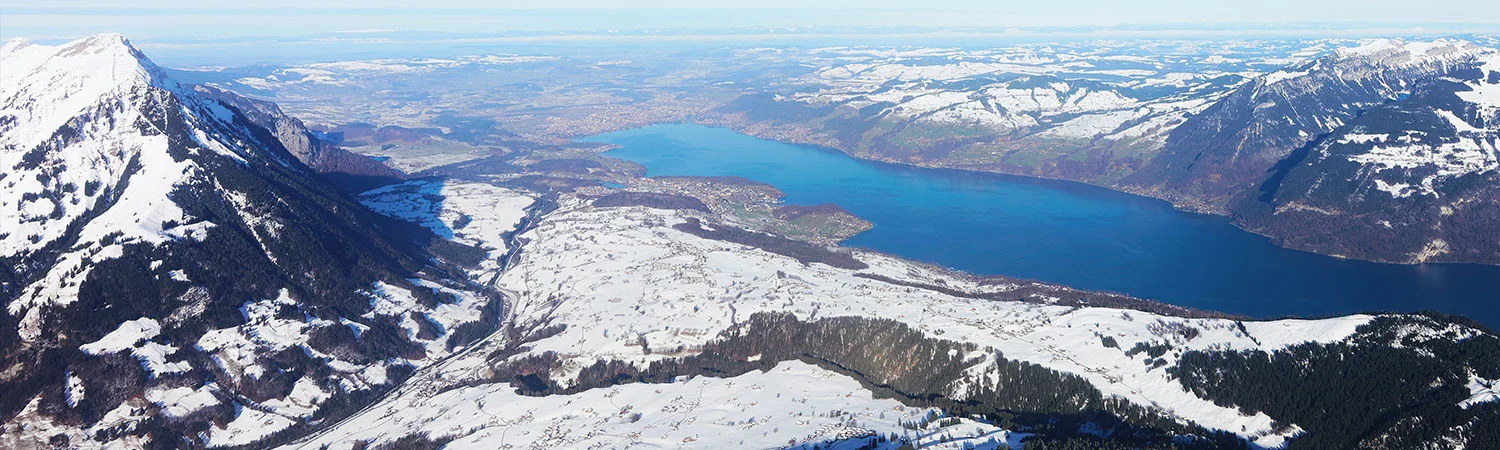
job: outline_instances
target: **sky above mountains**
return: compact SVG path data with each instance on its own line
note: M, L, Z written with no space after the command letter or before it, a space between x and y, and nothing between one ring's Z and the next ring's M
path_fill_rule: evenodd
M601 0L493 1L470 0L427 2L415 9L410 2L391 0L270 0L255 2L234 1L142 0L123 7L119 2L98 0L14 0L0 10L6 36L30 35L52 37L75 33L81 28L110 26L136 28L158 36L203 34L207 38L272 32L354 30L372 27L432 31L574 31L579 30L726 27L871 26L954 27L1060 27L1166 24L1334 22L1457 24L1500 23L1500 2L1476 0L1353 0L1309 1L1298 0L1232 1L1152 0L1124 2L1107 0L1025 1L943 0L732 0L712 2L697 0L652 0L625 2Z
M985 45L1019 41L1095 39L1439 36L1469 33L1500 34L1500 2L1455 0L1209 1L1174 0L1118 1L1105 0L1013 1L951 0L732 0L707 3L701 0L650 0L626 2L597 0L505 1L430 1L413 8L410 2L391 0L267 0L255 2L214 0L140 0L123 7L119 2L98 0L13 0L0 7L0 39L23 37L48 44L103 32L119 32L166 64L267 63L362 56L432 53L432 48L544 45L572 48L587 45L628 45L645 40L697 44L744 40L761 44Z

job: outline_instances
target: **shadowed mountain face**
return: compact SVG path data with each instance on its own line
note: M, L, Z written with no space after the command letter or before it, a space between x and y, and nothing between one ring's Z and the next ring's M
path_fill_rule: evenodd
M1286 246L1365 258L1402 262L1453 261L1497 262L1500 247L1493 230L1500 221L1500 160L1496 150L1496 107L1474 99L1499 85L1489 82L1491 71L1483 62L1477 67L1452 71L1442 78L1426 79L1413 86L1410 93L1370 109L1278 165L1261 188L1231 206L1247 228L1282 238Z
M1246 85L1173 131L1158 158L1122 182L1125 188L1165 198L1185 208L1230 215L1240 226L1271 236L1288 247L1336 255L1391 262L1458 261L1500 263L1500 244L1486 232L1500 225L1495 195L1497 159L1494 87L1487 68L1496 53L1461 41L1401 44L1385 42L1339 51L1301 66L1266 75Z
M338 151L298 137L301 125L270 109L247 112L255 104L177 84L118 35L99 35L52 48L11 41L0 55L5 61L0 171L0 253L6 310L0 317L0 413L5 425L0 447L27 447L42 441L63 447L112 441L128 446L176 447L273 439L346 412L449 349L448 337L462 324L479 321L491 295L446 276L444 264L423 249L433 235L420 228L376 214L326 185L301 159L317 162Z
M1465 42L1441 42L1405 45L1382 41L1361 47L1341 49L1328 56L1256 78L1201 113L1193 116L1172 131L1158 156L1122 182L1186 207L1211 212L1224 213L1231 198L1250 192L1264 180L1266 171L1301 148L1342 126L1365 111L1410 90L1424 79L1438 77L1469 66L1481 49Z
M286 150L308 167L320 173L367 177L399 178L400 172L384 165L370 157L353 153L331 144L313 135L300 120L286 115L275 103L244 97L229 91L206 85L193 85L194 93L219 102L234 108L253 124L270 131Z

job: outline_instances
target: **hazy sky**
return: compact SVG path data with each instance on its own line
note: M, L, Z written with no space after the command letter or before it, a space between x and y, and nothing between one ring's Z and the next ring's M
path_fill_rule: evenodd
M413 8L410 0L136 0L123 7L119 0L10 0L0 7L0 36L59 37L112 27L137 35L217 37L298 31L309 32L373 28L425 31L500 31L533 30L558 31L692 27L897 26L947 27L1106 26L1134 24L1344 22L1500 24L1500 0L1246 0L1036 0L1016 1L952 0L668 0L426 1Z
M0 39L23 37L48 44L102 32L121 32L160 61L209 64L224 62L312 60L361 55L390 54L403 44L411 54L429 54L434 48L461 51L490 51L480 45L513 46L548 41L578 48L577 39L595 39L588 46L636 41L712 42L716 39L774 39L801 44L831 36L842 39L858 27L884 27L885 41L845 40L839 43L918 44L906 34L919 29L960 36L956 42L967 45L977 33L991 38L1044 40L1173 37L1330 37L1431 36L1467 33L1500 33L1500 1L1422 0L1135 0L735 0L731 1L681 0L610 1L598 0L499 1L293 0L0 0ZM737 29L736 35L704 37L719 29Z
M1246 21L1312 21L1451 22L1500 21L1500 2L1480 0L1259 0L1054 0L1050 1L958 0L742 0L720 1L692 0L570 0L518 1L452 0L415 3L428 9L695 9L718 8L773 9L830 9L939 10L993 12L1019 20L1036 21L1043 25L1105 25L1125 23L1156 23ZM13 8L84 9L161 9L196 10L219 8L296 9L321 8L352 9L385 8L409 8L414 3L408 0L257 0L137 0L122 8L119 0L12 0L7 2Z

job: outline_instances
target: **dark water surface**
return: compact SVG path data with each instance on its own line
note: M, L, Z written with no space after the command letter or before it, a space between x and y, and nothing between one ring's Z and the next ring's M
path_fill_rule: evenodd
M785 192L790 204L834 203L873 223L874 228L843 243L982 274L997 274L1048 281L1085 289L1114 291L1181 305L1260 317L1319 316L1359 312L1432 310L1472 317L1492 328L1500 328L1500 267L1462 264L1393 265L1341 259L1279 248L1263 237L1236 228L1222 218L1176 211L1164 202L1077 183L904 166L856 160L832 151L754 138L727 130L693 125L660 125L590 137L586 140L620 145L606 155L644 164L650 176L738 176L770 184Z

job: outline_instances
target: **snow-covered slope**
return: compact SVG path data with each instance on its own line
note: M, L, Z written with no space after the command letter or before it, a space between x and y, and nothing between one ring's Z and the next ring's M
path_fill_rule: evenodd
M507 239L518 228L535 200L531 195L482 183L468 183L453 181L419 180L378 188L361 194L362 203L379 213L413 222L428 228L441 237L484 249L487 255L479 265L470 272L481 283L492 284L504 267L504 260L512 249Z
M1014 448L1025 435L969 419L951 417L952 423L938 424L944 416L940 409L908 407L890 398L875 398L872 392L850 377L798 361L787 361L770 370L725 378L686 378L670 384L629 384L586 391L577 395L523 396L504 383L433 390L406 388L388 400L294 448L348 448L363 439L385 444L413 435L442 441L448 449L532 448L810 448L815 444L831 445L823 448L859 448L874 439L898 435L929 449ZM878 448L896 448L898 442L890 439ZM922 428L909 425L934 422Z
M3 47L0 116L0 263L11 270L0 271L0 420L0 448L244 445L313 427L326 416L347 413L413 371L495 327L495 294L469 281L452 261L430 255L422 245L435 238L430 231L382 216L327 186L269 130L224 99L175 82L120 35L99 35L53 47L12 40Z
M832 86L815 92L794 95L789 98L815 105L835 105L894 121L909 121L937 126L975 127L996 134L1037 134L1039 138L1066 140L1152 140L1157 146L1169 127L1165 126L1207 106L1225 86L1214 87L1213 79L1222 74L1168 74L1176 89L1169 95L1138 93L1132 88L1155 81L1147 76L1160 74L1155 70L1125 71L1141 79L1123 83L1106 83L1084 77L1072 78L1062 74L1070 69L1085 70L1059 61L1032 61L1028 64L981 64L960 62L943 65L923 65L921 61L894 60L871 64L848 64L818 71L815 82ZM1003 78L974 88L952 86L947 84L967 80L975 84L987 76Z
M1328 63L1332 66L1374 57L1375 72L1396 79L1379 81L1389 87L1372 88L1371 96L1353 115L1315 108L1313 102L1292 103L1300 111L1324 111L1327 124L1303 132L1305 139L1284 141L1301 148L1282 155L1272 168L1263 162L1250 178L1260 185L1230 204L1247 228L1276 236L1288 246L1339 255L1395 262L1500 262L1500 244L1491 237L1500 220L1492 211L1500 202L1500 156L1500 118L1495 111L1494 87L1500 85L1500 65L1495 62L1500 52L1454 41L1395 43L1380 41L1338 52ZM1266 149L1248 145L1243 152L1245 159ZM1310 83L1308 76L1282 83ZM1319 233L1310 230L1340 230Z
M21 295L6 306L10 315L25 315L21 338L35 339L41 307L73 301L80 281L89 274L89 262L118 256L122 246L134 242L160 243L167 240L191 237L214 225L208 222L190 223L168 193L201 173L201 165L169 154L169 137L160 129L167 125L149 111L167 111L196 131L191 137L205 150L242 163L246 157L274 159L272 154L251 152L244 147L247 136L232 136L229 111L216 103L196 102L118 35L99 35L57 47L36 46L20 40L8 42L0 56L6 63L0 113L0 164L6 168L0 205L0 255L23 259L48 250L61 253L42 281L20 285L34 268L25 268L16 283ZM72 242L59 241L72 233Z
M1268 170L1306 145L1347 124L1364 111L1410 91L1426 79L1444 76L1468 66L1484 49L1467 42L1447 40L1406 42L1398 40L1368 40L1357 46L1340 48L1318 59L1259 77L1239 88L1213 106L1173 130L1160 155L1124 181L1135 190L1165 198L1185 207L1223 214L1235 197L1252 191L1264 181Z
M382 444L418 434L463 448L505 444L518 447L616 447L631 444L692 447L771 448L791 443L859 446L876 441L839 439L807 431L848 421L881 435L904 430L879 413L895 404L869 399L870 391L853 388L845 375L827 375L802 363L786 362L763 374L755 371L651 385L597 383L604 362L639 368L643 377L704 351L755 328L745 328L760 314L789 314L806 323L839 317L900 322L930 340L972 344L961 375L932 393L957 400L983 401L1011 363L1031 364L1084 381L1106 397L1121 400L1172 421L1234 434L1259 446L1278 447L1304 430L1266 414L1219 404L1186 391L1171 370L1184 352L1276 351L1297 345L1343 342L1373 320L1371 316L1259 322L1175 317L1123 309L1049 305L1045 297L1036 302L994 301L956 293L1020 291L1027 283L992 284L879 254L856 252L855 257L869 268L856 270L808 263L764 249L702 237L678 227L698 212L640 207L598 208L579 198L570 198L520 238L527 242L518 262L500 275L499 286L508 293L507 328L444 364L418 374L410 385L377 406L297 446L344 448L369 439ZM516 390L539 384L554 384L542 398L518 396ZM545 380L506 378L517 367L530 367ZM902 358L915 348L870 349L886 358ZM814 400L805 407L786 409L785 396ZM983 437L1016 435L982 427L973 429ZM844 398L818 401L829 385ZM854 373L866 382L881 383L880 374Z
M1153 370L1122 350L1101 346L1099 335L1112 336L1125 350L1140 342L1166 340L1181 348L1276 348L1298 342L1340 340L1368 318L1358 316L1321 322L1295 321L1246 324L1242 332L1232 320L1184 319L1111 309L1080 309L962 298L856 277L854 271L819 265L805 266L790 258L729 243L703 239L667 227L682 220L675 214L658 210L584 210L556 215L527 236L535 240L520 264L502 277L502 288L517 293L513 316L520 322L590 323L589 327L569 327L556 335L530 344L532 354L553 350L564 357L561 384L594 360L620 360L642 365L671 355L643 352L638 340L653 349L698 348L756 312L790 312L804 319L846 315L890 319L912 324L929 336L993 347L1008 357L1087 378L1106 394L1122 397L1142 405L1168 408L1181 419L1254 437L1269 435L1271 417L1246 415L1185 394L1162 369ZM963 288L969 283L910 263L874 254L860 254L859 259L872 267L863 272L894 278ZM1159 330L1179 326L1202 330L1191 341ZM963 398L964 386L950 386L945 395ZM641 228L639 223L659 223L663 228ZM984 365L969 369L982 374Z
M1073 43L1024 44L983 50L934 48L913 49L829 48L807 50L792 59L817 68L804 77L766 87L768 95L750 94L722 108L728 125L765 137L806 142L837 148L855 156L896 162L1084 180L1105 185L1129 173L1160 150L1170 131L1190 116L1201 112L1244 82L1266 70L1301 59L1292 55L1308 43L1234 43L1206 49L1202 42L1174 41L1151 43L1098 41Z

